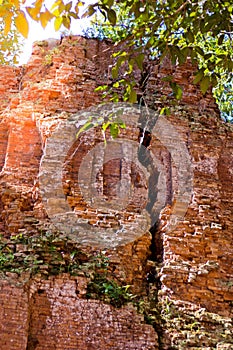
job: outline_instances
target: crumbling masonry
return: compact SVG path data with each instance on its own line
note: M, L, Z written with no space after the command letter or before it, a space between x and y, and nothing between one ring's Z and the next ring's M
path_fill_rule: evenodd
M131 285L131 292L146 303L159 303L153 328L134 303L115 308L104 301L86 297L90 278L83 273L73 276L67 272L49 273L49 264L44 263L37 273L32 275L27 271L20 273L10 268L2 273L0 283L0 348L6 350L22 350L133 349L233 349L232 317L233 299L233 128L220 119L218 109L210 90L203 96L198 87L191 82L195 70L190 62L180 67L173 66L167 61L161 66L153 62L148 62L145 72L135 71L139 99L146 94L146 100L150 110L156 112L171 91L168 83L161 80L165 75L170 74L183 89L183 99L171 108L171 114L162 120L179 136L179 143L165 132L162 126L154 133L147 133L142 162L132 162L133 156L124 165L121 159L124 146L129 154L130 145L138 144L145 125L135 124L133 114L126 109L123 116L130 126L120 132L121 144L100 148L103 138L100 128L90 130L76 138L76 129L68 128L91 115L94 111L112 107L95 107L102 103L100 94L93 91L101 84L111 84L110 70L112 47L110 43L78 37L65 37L61 44L53 40L35 44L30 61L25 67L0 67L0 90L1 112L0 135L0 232L2 236L1 251L8 257L14 253L17 258L28 249L24 244L13 244L17 239L29 234L31 237L68 228L66 233L84 254L104 253L109 259L108 276L122 285ZM113 203L113 210L101 210L102 202L89 203L90 193L85 197L81 192L77 174L84 158L89 169L96 169L96 193ZM191 191L185 199L178 196L182 160L171 153L179 144L186 149L191 166L190 172L182 175L188 181ZM117 210L114 198L127 192L125 187L117 188L124 174L132 185L131 200ZM54 217L63 208L70 208L83 225L72 230L72 218L64 216L62 225L56 225ZM59 171L53 171L63 161L59 191L55 187ZM179 209L183 214L174 227L168 226L173 214L179 216ZM87 159L87 153L97 145L99 151ZM82 178L84 183L92 174L87 171ZM141 74L146 74L146 86L139 83L144 80ZM121 230L117 240L110 235ZM64 145L73 137L67 151ZM116 155L109 159L107 153ZM69 120L69 127L63 127Z

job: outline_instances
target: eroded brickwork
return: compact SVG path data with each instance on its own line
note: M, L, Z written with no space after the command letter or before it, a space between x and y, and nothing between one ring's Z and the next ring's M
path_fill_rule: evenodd
M233 214L232 197L233 189L232 166L233 155L232 140L232 128L227 128L220 123L213 122L212 117L198 117L191 125L191 132L189 133L190 127L181 126L184 133L186 129L186 142L190 145L194 174L192 199L183 222L179 223L173 231L166 232L166 228L162 229L164 248L164 266L161 272L164 289L168 292L167 288L170 288L170 293L177 299L182 299L198 303L213 312L219 312L224 315L232 316L232 300L233 296L232 281L233 252L232 241L232 224ZM161 216L162 225L166 225L168 217L166 211ZM229 157L227 166L223 159L227 156Z
M118 309L97 300L89 300L83 299L86 292L86 280L80 277L76 278L64 275L56 278L52 277L47 280L32 280L27 286L13 285L19 281L8 275L8 280L1 283L0 293L2 302L0 328L1 335L0 344L1 349L12 350L55 349L59 350L70 349L110 349L124 350L129 349L135 350L148 349L158 349L157 336L151 325L144 324L142 316L137 314L133 308L126 306Z
M154 154L163 171L165 187L165 206L156 227L149 232L150 222L147 229L138 234L142 227L137 211L145 210L145 185L141 171L130 167L131 181L137 190L135 199L124 212L123 222L131 215L137 217L129 234L136 232L135 240L106 250L110 258L109 271L113 279L133 286L133 292L145 297L154 288L158 299L186 305L180 312L188 318L200 321L200 329L204 330L207 324L217 331L216 339L208 344L208 340L214 333L204 337L201 344L197 331L191 343L195 348L232 349L231 322L233 303L232 236L233 212L232 189L233 179L233 127L224 124L219 117L219 112L210 91L203 97L197 86L191 85L194 69L190 63L178 68L165 61L162 67L153 62L144 67L143 77L136 71L138 97L146 95L148 106L154 110L165 103L163 96L170 92L169 84L161 80L164 75L171 74L184 90L183 97L167 119L178 133L181 141L186 145L193 168L192 193L187 212L184 217L173 230L169 229L168 222L173 212L179 209L176 205L176 195L179 188L179 166L161 140L153 135L146 145L151 163L150 154ZM54 229L42 200L39 184L39 171L42 157L45 153L47 141L59 125L73 115L91 106L95 106L101 102L101 97L93 90L100 84L112 83L109 66L112 49L110 44L77 37L66 37L61 43L53 40L35 45L29 63L23 68L1 67L0 91L1 105L0 146L0 207L1 211L0 230L5 239L15 235L38 234L42 227ZM183 330L184 325L168 323L165 331L158 327L159 338L152 327L144 324L143 319L129 306L117 309L102 302L85 299L85 285L88 281L82 279L83 286L79 288L80 280L67 276L32 279L14 275L1 280L1 348L6 349L111 349L171 349L171 344L178 349L186 349L193 329ZM63 189L70 206L92 225L100 219L100 226L107 227L108 223L100 213L88 212L85 203L79 200L76 174L80 161L87 152L87 144L93 142L93 133L87 134L75 142L83 149L81 153L73 155L71 148L63 173ZM120 179L118 159L105 165L102 190L105 195L114 197L114 187L110 185ZM136 126L121 132L121 137L137 142L140 137L140 129ZM158 201L160 188L152 181L157 175L158 168L144 166L150 173L150 188L156 188ZM150 196L148 208L152 225L157 220L156 203ZM197 313L200 308L212 312L212 316L204 315L189 316L189 312ZM97 129L94 144L102 136ZM21 254L22 247L18 247L16 253ZM115 223L119 225L119 216ZM179 318L175 313L174 320Z

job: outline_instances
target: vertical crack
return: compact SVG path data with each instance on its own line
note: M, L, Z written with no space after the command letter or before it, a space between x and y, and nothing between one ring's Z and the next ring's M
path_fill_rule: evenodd
M152 241L150 249L151 249L151 255L150 260L161 262L163 255L163 242L158 230L159 223L158 222L158 213L154 213L153 210L154 204L156 203L158 190L157 185L158 183L159 173L157 169L153 164L153 161L149 148L151 140L151 133L140 128L139 133L138 139L140 142L138 153L138 159L143 166L147 169L150 174L148 182L148 202L146 208L151 217L151 221L156 223L151 227L150 231L152 235Z
M164 336L163 321L161 316L161 312L159 304L159 292L161 289L161 283L159 273L163 259L163 241L160 229L159 214L153 210L155 204L157 200L158 192L158 183L160 174L156 166L154 165L153 158L150 152L150 147L152 136L151 132L147 130L152 130L156 122L156 118L153 119L148 116L140 118L139 123L140 127L138 137L139 146L138 153L138 161L146 168L149 173L148 186L148 200L146 208L151 217L151 223L153 224L150 230L152 237L150 249L151 254L148 259L148 263L147 284L148 288L147 292L147 296L149 303L149 310L145 310L144 316L148 323L152 324L158 336L158 349L161 350L163 349ZM165 163L167 182L167 189L166 204L172 200L172 172L170 155L169 153ZM150 317L152 316L152 323Z

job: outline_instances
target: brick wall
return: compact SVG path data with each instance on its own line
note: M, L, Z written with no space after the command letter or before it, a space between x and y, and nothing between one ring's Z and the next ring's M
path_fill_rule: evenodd
M89 239L82 249L106 249L110 258L110 273L114 279L133 286L133 292L145 297L155 282L148 282L148 274L155 280L160 279L155 288L158 298L187 303L189 310L192 304L225 317L232 316L233 299L232 240L233 203L232 198L233 129L219 119L219 111L209 90L204 97L196 86L192 85L193 68L190 62L179 68L173 66L166 60L161 67L155 62L146 63L142 75L147 76L146 85L140 84L140 71L136 71L138 97L146 95L146 100L152 111L163 105L165 96L171 92L168 84L160 79L167 74L173 75L176 82L183 87L183 98L178 104L171 107L171 114L166 119L179 134L180 141L187 149L193 168L192 193L186 214L174 229L169 228L168 223L173 213L180 210L176 203L179 180L179 163L164 145L171 141L163 141L163 129L159 135L153 134L147 151L151 166L146 169L151 180L156 177L157 166L161 167L165 185L164 195L165 203L156 227L148 232L158 215L156 201L150 205L149 215L145 212L147 200L143 175L139 168L130 168L131 183L138 181L132 203L118 214L117 224L127 225L124 239L120 245L106 246L95 237ZM36 44L29 62L24 68L1 67L1 88L0 161L1 173L0 182L1 234L7 239L14 235L30 233L38 235L38 227L53 227L40 188L39 172L42 156L45 157L54 130L71 117L79 118L81 111L101 103L101 96L93 90L99 85L112 83L109 70L110 56L113 49L110 44L80 37L66 37L60 44L53 40ZM23 286L17 286L21 277L14 275L11 281L3 279L1 283L2 307L3 312L1 348L8 349L97 349L149 349L166 348L165 341L157 343L157 336L152 327L145 325L139 315L128 306L119 311L99 301L88 301L76 294L77 282L68 276L34 281L24 281ZM98 129L81 136L70 148L63 171L63 190L69 204L91 226L99 221L100 228L111 226L112 216L106 219L101 211L88 210L80 195L76 175L81 160L91 147L100 142L102 135ZM105 164L103 192L114 198L114 186L120 179L118 159ZM121 138L137 143L140 136L139 127L133 124L134 116L126 115L133 125L121 132ZM156 188L158 204L161 188L151 182L149 188ZM177 148L177 140L173 140L170 145ZM76 146L82 151L73 155ZM65 135L61 134L61 145ZM85 240L85 228L83 234Z

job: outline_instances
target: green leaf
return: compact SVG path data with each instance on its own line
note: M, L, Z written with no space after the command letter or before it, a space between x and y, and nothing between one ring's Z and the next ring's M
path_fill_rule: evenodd
M196 84L200 82L204 75L204 74L203 70L199 70L196 75L193 81L194 84Z
M187 37L188 42L193 43L195 39L193 34L191 30L188 30L186 34L186 39Z
M213 23L212 22L207 20L205 26L203 30L203 34L205 32L207 32L213 27Z
M117 138L117 137L119 133L119 127L117 123L111 123L110 126L110 133L113 139Z
M108 121L104 123L103 122L102 129L104 132L105 132L110 125L111 123L112 122Z
M117 121L116 121L119 127L123 129L127 128L126 127L126 125L121 119L117 119Z
M125 56L121 56L119 57L118 58L116 64L118 68L127 60L127 57Z
M190 51L190 48L188 47L184 47L181 51L183 56L184 62L183 63L186 61Z
M116 25L116 21L117 17L116 16L116 12L112 9L111 9L107 11L107 16L110 23L114 26Z
M203 35L205 32L205 21L206 20L202 19L200 21L200 30Z
M233 60L229 59L228 62L228 69L229 71L233 71Z
M102 0L103 5L106 5L110 8L113 6L114 0Z
M145 55L142 53L141 53L135 57L135 60L139 69L142 70L143 70L143 63Z
M129 98L128 99L130 103L136 103L137 101L137 95L136 91L132 88L131 89L131 93L130 91Z
M160 111L160 115L170 115L170 108L168 107L163 107Z
M118 75L118 67L116 66L115 65L112 69L112 77L113 79L117 79Z
M225 34L221 35L220 36L218 39L218 45L222 45L224 39L224 35Z
M181 50L178 50L177 52L178 60L180 65L184 63L185 63L186 59L187 58L183 55Z
M200 87L203 94L205 94L207 91L210 85L210 78L209 76L205 76L200 82Z
M130 75L132 73L134 66L134 60L132 57L128 62L129 69L128 72Z
M180 100L182 97L183 92L181 87L177 84L176 87L175 91L174 89L175 94L175 98L178 100Z
M210 53L208 54L204 54L204 58L206 61L210 59L212 56L212 54Z
M205 54L202 48L198 46L195 47L196 52L197 52L202 56L206 55Z
M76 138L78 138L81 133L90 129L94 127L95 126L97 125L94 124L90 121L89 121L83 125L79 130L76 135Z
M191 12L189 16L191 17L189 18L196 17L197 13L193 11L194 12Z
M122 51L118 51L118 52L112 54L113 59L114 58L122 55L123 54ZM123 53L128 54L126 52Z
M106 85L102 85L104 86L98 86L97 89L96 87L94 91L96 92L100 91L104 91L109 87Z
M172 89L173 93L173 94L177 100L180 100L182 97L182 89L177 83L173 82L171 82L170 85Z
M217 77L214 75L212 75L211 78L211 84L213 87L217 86L218 82Z

